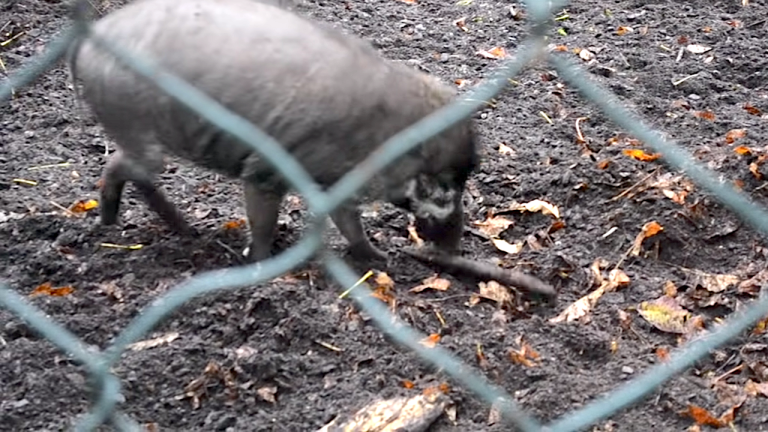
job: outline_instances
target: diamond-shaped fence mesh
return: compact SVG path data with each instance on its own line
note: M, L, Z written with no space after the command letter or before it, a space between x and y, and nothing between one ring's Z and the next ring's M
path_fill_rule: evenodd
M719 180L715 174L696 163L686 151L662 137L635 117L608 92L589 80L581 70L563 57L547 49L546 37L553 10L564 6L564 1L525 0L532 24L530 36L513 58L504 64L481 86L394 136L324 193L296 160L274 140L252 124L233 113L188 83L161 69L148 59L140 58L121 48L118 41L106 41L91 34L88 22L78 20L49 45L47 51L4 83L0 89L0 100L6 101L13 95L13 89L28 85L60 59L75 38L90 37L130 68L154 81L160 91L164 91L227 132L246 143L277 168L306 201L309 210L315 217L312 228L299 243L277 256L255 264L203 273L173 288L153 302L116 337L112 345L100 352L87 347L75 336L26 301L9 286L0 283L0 305L16 314L52 343L86 367L92 387L93 406L77 425L75 430L91 430L106 422L120 430L139 430L138 424L119 410L120 380L109 371L127 347L153 329L162 319L193 298L208 293L254 285L282 275L320 252L327 270L344 286L351 286L359 280L354 271L340 259L322 250L323 221L327 215L401 155L455 123L470 116L488 100L500 93L515 75L531 62L546 61L588 100L597 106L612 120L662 155L666 162L685 173L761 233L768 233L768 214L741 193ZM654 367L611 393L548 425L542 425L518 407L510 395L441 347L427 348L419 343L423 335L397 320L362 284L349 294L391 339L405 346L498 409L504 419L522 431L576 431L589 426L636 402L718 346L727 342L768 313L768 298L761 298L706 337L687 344L667 362Z

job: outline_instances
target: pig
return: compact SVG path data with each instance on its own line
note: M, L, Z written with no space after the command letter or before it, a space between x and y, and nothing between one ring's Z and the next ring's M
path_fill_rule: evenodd
M191 84L278 141L324 190L361 162L390 137L457 98L456 90L433 76L380 56L370 43L294 13L285 6L285 0L137 0L93 22L93 32L135 54L147 58ZM183 216L155 185L156 176L164 169L163 157L171 155L243 182L246 214L250 233L247 261L254 262L270 258L280 205L289 188L282 176L252 148L222 131L125 66L89 38L81 38L69 49L68 64L79 100L84 101L118 148L107 161L102 178L100 220L103 225L117 224L120 199L126 182L132 182L150 208L168 224L182 233L191 231ZM386 260L388 255L370 242L360 218L359 203L385 200L414 215L419 234L439 250L457 252L464 227L462 196L466 181L479 163L474 122L471 116L425 142L381 172L359 193L329 215L348 243L347 250L352 257L367 261Z

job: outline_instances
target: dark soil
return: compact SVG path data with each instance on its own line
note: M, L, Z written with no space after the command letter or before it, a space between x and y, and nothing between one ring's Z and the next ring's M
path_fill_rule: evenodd
M703 291L688 283L682 267L749 278L767 266L763 238L696 186L680 206L651 187L619 199L611 199L653 173L671 172L661 161L639 162L622 154L632 143L608 141L622 131L541 65L526 72L477 117L483 146L483 166L471 178L466 198L468 217L475 221L514 202L542 199L558 206L566 227L538 241L544 248L506 256L487 241L467 231L463 245L464 257L498 261L555 285L561 294L555 307L521 297L500 317L496 303L467 304L478 285L441 274L453 282L448 292L408 292L435 271L400 253L386 271L396 281L397 315L423 333L442 333L440 344L474 367L480 343L488 363L481 372L515 396L523 408L543 421L551 421L611 391L658 362L657 347L677 347L679 335L659 331L638 316L633 307L660 296L666 280L677 284L680 299L692 299ZM97 209L82 218L64 216L59 208L82 199L98 199L97 183L105 162L106 136L88 115L81 130L65 69L61 63L0 108L0 278L24 296L43 283L76 288L71 295L31 297L30 302L89 344L106 348L117 334L158 296L197 273L235 265L247 241L245 230L222 230L222 223L244 217L239 183L170 159L161 186L202 233L198 239L182 238L169 230L129 186L124 196L119 227L99 227ZM313 263L261 286L197 298L175 312L146 339L178 331L178 339L147 350L126 352L113 371L122 381L123 410L141 423L156 423L163 430L299 431L317 429L340 413L353 411L375 398L415 394L448 378L391 343L345 299L337 298L342 288ZM768 144L768 118L743 110L745 102L768 113L768 5L764 0L683 2L585 0L568 7L569 19L558 21L568 36L552 32L552 43L596 52L595 62L582 65L645 120L681 144L726 180L737 181L759 204L765 204L768 188L748 170L757 157L736 155L737 144L760 150ZM527 34L526 20L511 17L509 1L477 0L465 7L452 1L420 0L414 5L391 0L315 1L299 4L297 12L333 23L374 43L386 57L407 62L448 80L467 79L474 86L500 62L475 54L502 45L512 56ZM64 430L90 407L82 368L7 310L0 310L0 430ZM749 379L760 381L752 366L766 351L748 355L744 344L766 343L764 335L745 334L633 406L600 423L600 430L682 431L693 423L678 413L692 403L722 414L726 408L706 380L744 364L723 381L741 387ZM19 71L65 24L65 5L58 1L29 0L0 6L2 41L22 30L27 33L0 49L0 57L9 71ZM570 303L594 289L587 269L599 258L616 266L645 222L658 221L665 231L645 242L644 253L621 262L632 284L602 297L587 323L547 323ZM456 425L443 415L430 430L508 430L504 425L488 425L489 407L453 382L450 395L457 407ZM407 243L406 216L383 205L365 223L381 247L394 251ZM710 326L752 299L731 286L714 300L684 303ZM183 395L185 386L200 376L210 361L233 373L237 399L214 379L196 409ZM519 212L508 215L516 224L501 236L512 244L551 226L551 216ZM735 417L738 430L768 430L767 399L749 397ZM282 215L280 242L287 245L299 239L305 214L293 200ZM535 368L511 362L507 354L521 336L542 356ZM276 385L276 404L263 401L256 391ZM714 48L705 54L677 53L690 43ZM140 251L100 247L100 243L144 244ZM727 131L746 128L747 137L726 145ZM580 125L587 144L576 143L575 121L588 116ZM628 311L632 326L623 330L618 311ZM29 167L70 162L69 166L29 171ZM337 251L345 244L333 230L329 236ZM714 121L694 116L693 111L712 111ZM453 23L464 16L468 33ZM619 36L619 26L630 26L635 31ZM36 187L14 181L18 178L37 181ZM415 381L416 389L405 389L403 380ZM677 86L671 82L697 73ZM502 142L513 152L498 152ZM338 353L317 342L342 348Z

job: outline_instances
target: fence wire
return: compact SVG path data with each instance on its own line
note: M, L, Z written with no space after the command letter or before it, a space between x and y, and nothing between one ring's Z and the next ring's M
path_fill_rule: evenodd
M130 344L140 339L180 306L201 295L256 285L286 273L319 253L329 273L343 286L353 285L359 279L348 265L323 249L322 238L326 216L365 185L375 174L421 143L469 116L504 89L510 79L531 63L547 60L571 84L615 122L659 153L666 162L684 172L721 202L763 234L768 234L768 213L753 203L747 196L718 180L716 174L698 164L687 152L632 116L610 93L586 77L585 73L571 62L547 50L546 35L552 21L552 12L566 5L566 1L524 0L532 23L530 35L513 59L507 61L481 86L397 134L324 193L299 163L277 142L251 123L230 111L188 83L156 65L151 59L139 58L114 43L91 34L89 23L80 17L50 44L45 52L0 86L0 101L11 99L14 89L29 85L56 63L75 39L89 37L128 67L153 81L157 87L251 147L272 164L303 197L314 219L308 232L300 242L279 255L255 264L203 273L173 288L153 302L121 332L106 350L86 346L79 338L48 317L5 284L0 284L0 305L15 314L52 343L86 368L93 391L93 407L75 426L76 431L90 431L105 423L123 431L141 431L137 423L118 409L121 385L119 379L109 371ZM547 425L543 425L518 407L511 396L444 348L426 348L418 342L425 336L396 319L372 294L365 282L349 294L387 335L499 409L503 419L524 432L542 431L569 432L587 427L638 401L676 374L680 373L712 350L734 338L768 313L768 297L762 297L707 336L678 349L669 362L655 366L613 392ZM83 0L73 7L82 7L88 0Z

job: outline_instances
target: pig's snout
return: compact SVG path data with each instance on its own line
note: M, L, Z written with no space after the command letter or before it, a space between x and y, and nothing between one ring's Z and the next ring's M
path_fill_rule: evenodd
M415 217L415 227L420 236L425 240L432 243L438 248L447 252L453 252L458 251L464 228L464 210L462 200L463 185L448 181L444 182L422 175L410 182L406 187L405 195L408 201L407 208Z
M459 199L452 202L448 205L442 207L432 206L424 206L421 210L415 213L415 227L420 236L425 240L431 242L438 248L446 252L452 253L458 251L462 234L464 230L464 223L463 206L459 195Z

